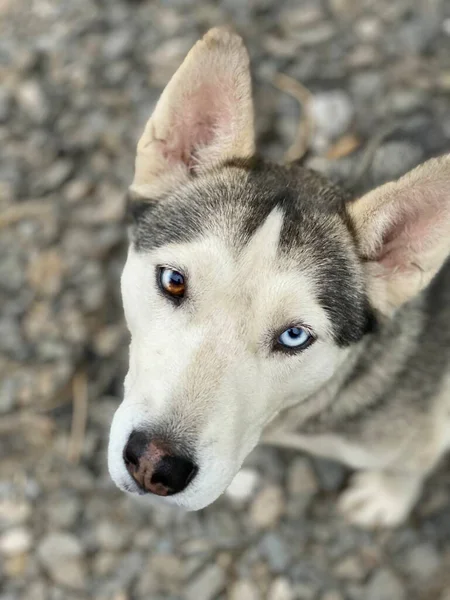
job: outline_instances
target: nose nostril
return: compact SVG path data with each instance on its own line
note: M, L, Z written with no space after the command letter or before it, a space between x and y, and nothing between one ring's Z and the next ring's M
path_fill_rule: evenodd
M132 465L138 468L139 460L137 456L130 447L127 446L124 451L124 459L126 464Z
M133 431L130 436L123 452L123 458L125 463L128 467L131 466L137 469L139 467L140 459L147 450L150 439L146 433L141 431Z
M157 465L152 475L150 491L160 495L172 495L183 491L189 484L195 476L198 470L197 466L187 459L180 457L168 456L164 456Z

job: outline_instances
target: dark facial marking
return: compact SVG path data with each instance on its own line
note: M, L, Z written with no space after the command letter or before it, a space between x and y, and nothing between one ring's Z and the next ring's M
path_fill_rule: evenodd
M187 185L160 199L141 202L135 210L135 224L132 231L132 240L136 249L144 252L167 244L189 242L209 232L222 238L233 251L239 251L263 224L271 212L277 207L285 216L280 236L279 253L312 256L316 271L315 276L319 288L318 299L328 314L332 323L336 342L342 346L357 342L370 328L373 318L354 263L349 258L352 252L356 257L356 246L345 207L346 195L322 176L298 165L287 167L268 164L257 158L246 161L232 161L206 178L198 176Z

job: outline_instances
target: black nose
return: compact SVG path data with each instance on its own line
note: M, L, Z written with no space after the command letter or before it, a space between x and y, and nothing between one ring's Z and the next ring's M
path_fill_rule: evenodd
M185 489L195 476L198 470L195 464L188 457L177 454L176 449L166 440L142 431L133 431L124 450L124 462L130 474L143 490L161 496L173 495Z
M154 469L151 480L152 487L151 491L158 494L158 490L163 492L167 489L166 493L162 493L159 495L169 495L178 493L185 489L195 476L197 468L191 461L183 457L166 455L161 458Z
M146 432L140 431L133 431L130 436L126 445L124 452L124 456L125 462L130 464L138 468L140 458L142 457L147 450L150 443L151 439Z

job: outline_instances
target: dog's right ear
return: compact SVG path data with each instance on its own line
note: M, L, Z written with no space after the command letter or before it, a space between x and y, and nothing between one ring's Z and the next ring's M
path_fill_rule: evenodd
M348 208L366 270L369 296L373 306L386 315L390 315L400 306L418 293L427 285L449 257L450 247L450 154L429 160L395 182L386 183L350 204Z
M209 31L191 50L164 90L138 144L132 190L145 197L157 197L196 174L202 173L230 159L251 157L254 152L254 133L252 96L248 54L239 36L224 28L214 28Z

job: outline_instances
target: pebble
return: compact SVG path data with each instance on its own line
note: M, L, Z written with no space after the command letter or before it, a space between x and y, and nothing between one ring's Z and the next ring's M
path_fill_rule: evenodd
M122 57L132 50L134 42L132 32L128 29L122 29L120 30L113 30L108 37L107 37L103 46L103 52L107 61L114 61Z
M9 94L6 90L0 88L0 123L6 122L10 113L11 103L11 98Z
M365 600L406 600L406 593L398 577L390 570L386 568L382 568L375 573L371 578L366 588Z
M225 573L218 565L212 564L204 569L193 580L189 582L185 588L184 597L185 600L211 600L217 596L223 589L226 583Z
M363 565L359 556L357 555L350 555L345 557L336 564L333 569L333 573L337 578L350 580L351 581L359 581L363 580L366 574L366 570Z
M60 159L52 164L47 170L38 177L34 185L34 193L38 195L44 195L48 193L59 189L61 185L67 181L73 169L73 164L71 160L67 159Z
M287 487L288 493L292 496L301 496L310 498L316 494L319 488L318 487L317 479L310 465L310 461L304 457L298 457L290 464L287 474Z
M30 260L27 271L29 284L38 293L49 296L54 296L58 294L62 288L63 280L64 265L59 251L55 249L51 249L39 253Z
M0 536L0 553L6 556L13 556L27 552L30 548L32 544L32 537L30 531L22 527L19 527L8 530Z
M259 544L259 549L261 553L267 560L272 571L277 572L282 572L286 570L289 564L291 557L290 551L284 539L278 534L271 531L264 535Z
M83 562L78 559L69 559L67 560L60 560L48 566L48 571L50 576L55 583L62 586L75 589L84 589L86 586L86 579L87 577L86 568Z
M347 132L354 115L354 108L351 99L345 91L341 90L332 90L314 94L312 98L311 107L311 113L318 131L328 139L334 139Z
M320 489L326 491L337 491L342 487L347 472L345 467L342 464L326 459L315 457L313 459L313 464L314 470L318 479Z
M269 600L294 600L294 592L291 584L289 580L283 577L277 577L272 583L269 588L267 598Z
M58 491L48 499L46 506L47 522L53 526L61 528L71 528L74 524L82 509L79 497L73 493L73 491L66 490L64 491Z
M44 123L49 116L50 110L47 98L39 82L35 80L28 80L21 83L17 90L17 100L19 105L30 118L34 122L40 124Z
M249 500L253 494L257 486L259 478L259 473L255 470L247 468L242 468L236 475L226 491L226 495L234 502L245 502Z
M274 527L280 519L285 509L285 500L283 491L280 486L273 484L269 484L260 491L251 504L249 513L251 522L258 528L263 529Z
M425 581L431 578L437 571L441 563L441 557L435 546L429 543L424 542L408 551L404 560L404 565L409 575L413 578L421 581Z
M5 499L0 501L0 525L8 526L12 526L21 524L28 520L32 513L32 509L29 503L25 500L13 500Z
M128 544L130 537L130 531L122 524L118 525L108 520L104 520L97 524L95 528L95 536L97 543L100 547L109 551L117 551L122 549Z
M384 144L376 150L373 160L372 167L373 176L375 181L381 183L399 177L417 165L423 157L423 153L420 147L409 142L403 141L391 141Z
M333 590L332 590L325 592L320 598L320 600L345 600L340 592Z
M42 564L48 568L50 568L57 562L81 556L83 552L82 546L79 540L74 536L68 533L58 532L54 532L46 535L39 543L37 549L37 554Z
M149 562L148 568L154 573L160 588L166 593L170 593L174 594L179 593L184 574L184 569L182 561L176 556L168 554L154 554Z
M227 600L261 600L262 597L258 588L253 582L249 580L242 579L233 583L230 588L229 592L227 596Z

